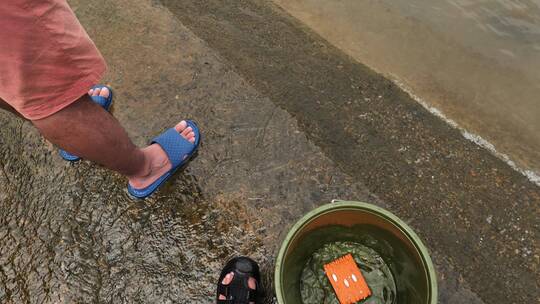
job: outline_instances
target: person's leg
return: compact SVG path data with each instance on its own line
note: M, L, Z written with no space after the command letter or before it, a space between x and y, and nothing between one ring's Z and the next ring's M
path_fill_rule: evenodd
M164 151L157 145L153 145L140 149L133 144L123 128L116 119L101 107L93 102L86 94L69 106L50 116L42 119L31 121L43 136L54 144L67 151L88 160L93 161L128 177L130 184L137 188L143 188L149 185L163 174L171 169L171 165ZM194 134L184 121L174 127L182 136L194 143ZM109 93L107 89L91 90L91 94L107 97Z

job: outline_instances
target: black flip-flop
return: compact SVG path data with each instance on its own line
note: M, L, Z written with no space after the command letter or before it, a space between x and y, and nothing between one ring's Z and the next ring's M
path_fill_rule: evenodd
M260 288L261 277L259 267L255 261L247 257L238 257L229 261L223 269L219 278L216 299L216 304L248 304L252 302L257 304L261 303L262 292ZM225 276L232 272L234 273L233 279L227 286L222 283ZM256 281L256 289L254 290L248 287L248 278L253 277ZM226 300L220 300L219 297L221 295L225 296Z

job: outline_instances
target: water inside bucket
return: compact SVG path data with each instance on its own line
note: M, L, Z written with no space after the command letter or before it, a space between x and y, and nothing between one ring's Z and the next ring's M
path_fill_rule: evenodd
M316 251L306 263L302 272L300 287L303 304L339 304L333 288L328 280L323 268L324 265L342 256L350 253L359 267L372 293L369 297L357 303L382 304L392 304L396 303L396 286L392 272L381 256L373 249L357 242L334 242L325 244L324 246Z

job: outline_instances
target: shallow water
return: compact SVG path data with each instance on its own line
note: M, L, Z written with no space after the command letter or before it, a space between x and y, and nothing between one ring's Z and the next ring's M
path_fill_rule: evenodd
M429 106L433 106L459 125L491 142L499 152L508 154L520 167L540 173L540 70L540 0L488 0L480 1L458 0L431 1L427 0L397 1L386 0L374 1L274 0L280 5L324 37L361 62L394 79Z
M264 282L272 299L271 281L274 252L286 227L303 213L336 197L368 198L362 186L338 170L319 149L298 132L294 119L252 88L240 77L225 66L213 52L162 8L153 6L149 1L69 1L107 60L109 71L105 80L116 91L112 112L137 144L143 145L152 137L184 118L195 119L203 131L203 140L199 153L184 172L180 172L152 197L144 201L134 201L128 197L125 178L85 161L72 164L61 159L56 148L42 139L32 125L0 110L0 303L214 303L216 280L227 259L237 255L249 255L259 262L264 272ZM105 19L96 17L96 11L104 12Z
M336 242L326 244L315 252L307 262L302 272L301 285L302 303L307 304L339 304L338 300L324 270L324 265L329 263L347 254L351 254L362 273L371 292L370 296L358 303L383 304L392 304L396 303L396 283L389 267L378 253L374 250L362 244L353 242Z
M264 258L259 257L261 240L254 234L255 228L237 216L228 209L217 205L211 206L204 200L194 177L188 173L181 174L169 186L167 190L144 202L130 200L125 190L125 180L104 170L84 162L74 165L67 164L57 159L56 150L41 144L27 124L21 126L26 147L14 143L22 138L9 132L16 130L10 127L1 129L4 178L0 181L10 191L2 191L0 210L0 265L2 270L0 278L0 303L27 303L154 302L193 303L209 297L212 293L215 271L225 259L235 252L251 253L264 263Z

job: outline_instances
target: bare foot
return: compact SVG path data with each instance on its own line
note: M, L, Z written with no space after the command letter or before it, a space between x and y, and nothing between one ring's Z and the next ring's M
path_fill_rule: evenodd
M129 183L133 188L138 189L146 188L167 172L171 170L172 166L164 150L157 144L153 144L145 148L141 149L145 159L145 166L143 166L143 171L133 176L128 177ZM191 143L195 143L195 134L190 126L188 128L186 121L182 121L173 128ZM94 89L94 94L96 93Z
M231 272L227 274L222 281L222 284L225 285L229 285L232 281L234 277L234 272ZM251 276L248 280L248 287L252 290L256 290L256 280L252 277ZM226 300L226 297L223 295L219 295L219 300ZM250 304L255 304L254 302L250 302Z

